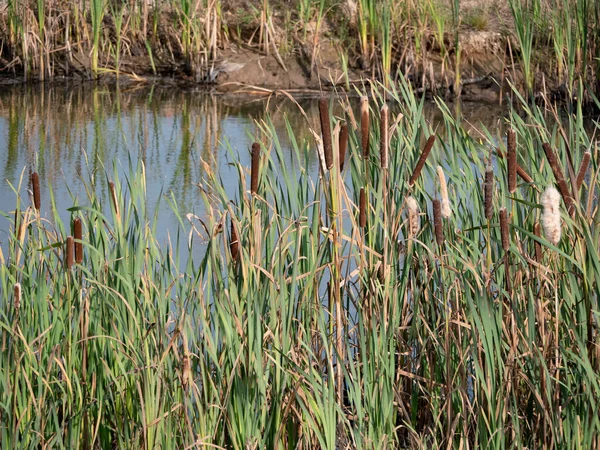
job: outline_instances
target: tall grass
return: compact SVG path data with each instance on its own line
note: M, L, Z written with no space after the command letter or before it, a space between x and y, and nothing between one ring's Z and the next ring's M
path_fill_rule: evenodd
M404 81L387 89L372 85L366 153L363 149L361 133L349 126L345 167L340 171L340 119L330 114L331 101L320 100L323 165L320 175L307 173L304 163L315 151L315 140L299 140L288 123L291 148L284 148L269 119L258 124L261 138L252 148L252 169L235 163L239 189L232 199L226 194L218 174L207 168L197 188L206 206L203 216L189 216L167 197L182 226L169 231L169 242L159 246L156 216L146 199L146 174L144 164L126 160L127 176L103 166L88 171L86 198L73 198L70 220L63 222L52 196L35 210L16 188L15 210L2 213L11 222L4 261L0 266L0 436L6 448L35 447L72 448L326 448L499 448L593 448L599 444L600 356L598 349L598 284L600 280L597 146L587 133L580 108L561 122L547 119L538 107L526 105L510 115L517 165L533 179L510 190L507 161L495 157L496 149L507 155L505 143L490 129L473 139L440 100L445 134L434 134L423 115L423 104ZM535 232L547 213L543 192L554 183L556 165L562 171L575 212L571 216L560 196L553 218L561 224L560 240ZM585 175L572 180L568 167L590 167ZM542 143L555 150L555 161L545 161ZM484 197L484 172L494 183ZM194 260L191 251L203 244L203 257ZM67 242L84 246L71 256ZM451 214L444 213L446 195L451 201ZM439 165L445 178L438 192Z

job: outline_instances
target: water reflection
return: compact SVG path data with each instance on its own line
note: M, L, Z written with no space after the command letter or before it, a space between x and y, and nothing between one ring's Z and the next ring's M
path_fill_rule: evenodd
M261 137L255 121L263 121L268 111L284 148L289 145L285 123L287 117L300 145L314 145L310 127L318 131L318 109L316 99L301 99L297 103L285 97L265 99L243 97L213 96L198 91L142 85L124 87L79 85L46 86L40 85L24 85L0 91L0 210L8 213L14 209L15 197L8 183L16 186L23 171L26 178L30 170L35 169L39 172L43 188L42 201L48 216L49 186L53 188L59 210L64 211L63 220L68 220L67 209L75 203L86 204L83 182L94 174L95 189L101 198L106 199L108 192L107 181L113 177L112 168L114 161L121 176L127 174L130 160L134 167L141 160L146 167L149 205L154 205L162 193L173 194L182 213L202 214L202 205L196 184L202 180L206 167L219 173L229 194L233 197L238 190L236 173L230 165L231 157L222 144L227 141L244 166L249 167L249 148L252 141ZM502 112L499 108L488 105L464 104L456 111L469 123L497 129ZM159 229L176 228L176 220L166 202L162 202L159 211ZM428 121L441 124L442 114L431 101L425 108ZM317 172L316 154L310 153L309 161L302 161L309 171ZM7 232L8 220L1 218L0 230ZM343 115L342 107L336 106L334 113L339 116ZM26 199L26 185L19 192ZM6 235L0 235L0 241L5 241ZM351 100L353 107L359 104Z

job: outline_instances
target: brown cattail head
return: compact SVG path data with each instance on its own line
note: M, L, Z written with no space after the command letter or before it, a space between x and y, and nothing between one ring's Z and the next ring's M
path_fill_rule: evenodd
M409 237L414 238L418 234L420 227L419 207L417 202L414 197L410 196L406 199L406 204L408 213Z
M583 156L581 163L576 180L576 190L577 188L576 197L579 193L582 185L585 178L586 173L589 167L591 158L591 153L588 151L586 151Z
M449 199L446 178L442 167L437 165L437 170L440 186L440 190L441 202L442 210L441 210L443 218L449 218L451 215L451 205Z
M20 283L15 283L13 293L14 295L13 300L13 304L15 311L18 311L20 307L22 294L22 291Z
M233 261L237 261L239 257L239 237L233 220L231 220L230 239L230 250L231 256Z
M83 254L82 233L82 225L80 217L76 217L73 221L73 232L75 241L75 260L77 264L81 264L83 261Z
M66 242L66 265L67 269L71 269L73 265L74 261L74 241L72 236L68 236Z
M348 127L346 123L342 123L339 134L339 157L340 171L342 171L344 166L344 162L347 149L348 139Z
M39 174L36 172L32 172L30 179L33 192L34 205L35 209L39 211L41 207L41 198L40 187Z
M548 142L541 145L543 148L555 178L561 195L569 213L572 217L575 211L573 198L572 198L564 175L557 158L552 148Z
M189 351L186 349L184 349L181 364L182 388L187 392L191 375L191 368Z
M534 245L535 259L538 263L540 263L542 259L542 250L541 245L538 241L534 241ZM534 235L541 238L541 230L540 223L536 222L534 226Z
M501 237L502 247L505 252L509 251L510 243L509 239L508 216L507 211L505 207L500 209L500 223Z
M259 179L260 163L260 143L254 142L251 147L251 193L256 194L258 190Z
M439 199L433 199L433 206L434 224L435 234L436 240L438 245L443 245L444 241L444 235L442 225L441 203Z
M511 129L507 133L508 171L508 184L510 194L516 192L517 184L516 180L517 168L516 140L516 135L515 131Z
M333 166L333 158L332 139L330 123L329 116L328 103L326 98L322 97L318 101L323 142L326 166L329 171Z
M383 104L381 111L380 134L380 153L381 169L388 169L389 141L389 109L387 104Z
M428 139L418 161L415 167L412 175L409 181L409 186L413 186L416 181L420 175L427 158L434 144L435 140L435 135L431 135Z
M493 201L492 203L493 192L494 176L492 167L489 163L486 167L485 175L484 188L484 205L485 217L488 221L492 218L493 208Z
M114 182L110 181L112 182L109 182L109 189L113 206L117 217L120 218L120 210L119 203L117 197L116 188Z
M366 225L366 196L365 189L361 187L360 191L359 204L359 226L363 229Z
M557 245L560 240L561 236L560 200L561 196L554 186L548 186L541 196L541 203L543 207L542 220L542 224L546 238L554 245Z
M363 158L367 159L369 156L369 105L367 96L363 96L361 99L361 143Z

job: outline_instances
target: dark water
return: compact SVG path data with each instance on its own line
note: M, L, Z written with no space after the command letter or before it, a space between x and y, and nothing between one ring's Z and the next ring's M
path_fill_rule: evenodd
M51 188L62 218L66 223L71 215L66 208L88 203L84 186L95 175L95 192L105 201L108 197L108 181L117 176L123 181L131 166L143 162L146 170L148 207L151 212L161 197L158 213L158 228L166 239L168 230L177 229L177 220L164 196L173 196L183 217L189 212L202 217L203 205L198 186L209 169L220 175L227 193L233 198L239 190L237 172L230 163L238 159L245 168L250 166L249 149L252 141L261 138L259 123L269 117L278 131L279 138L285 148L288 144L285 118L289 121L301 145L315 146L309 127L318 130L318 111L316 99L302 99L295 102L284 96L266 98L212 95L198 91L140 85L126 87L84 85L54 86L32 85L0 89L0 211L11 217L15 208L17 192L25 204L29 204L28 183L30 170L39 171L42 188L42 215L50 218L50 192ZM451 105L452 110L475 130L482 124L491 130L501 125L504 110L500 106L481 104ZM433 125L441 123L441 114L432 102L426 105L426 116ZM9 229L9 219L0 216L0 246L4 247ZM318 171L316 155L304 163L310 172Z

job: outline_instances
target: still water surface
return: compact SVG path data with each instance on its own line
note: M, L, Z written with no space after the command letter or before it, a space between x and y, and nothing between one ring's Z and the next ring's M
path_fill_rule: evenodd
M258 122L265 120L268 112L284 149L288 144L285 118L289 121L301 145L315 146L309 127L318 130L318 111L316 98L300 99L295 103L284 96L271 99L234 96L216 96L199 91L141 85L125 87L79 84L58 86L26 85L0 89L0 212L0 246L4 247L11 222L4 215L11 217L15 207L17 194L29 205L28 182L30 170L39 171L42 188L42 216L50 217L49 206L51 188L63 221L68 222L70 215L66 208L87 204L85 189L92 173L96 175L96 193L108 205L108 181L114 178L114 168L123 180L130 167L142 162L146 168L148 208L151 214L159 200L158 220L159 240L167 240L167 230L177 230L178 222L164 196L174 197L182 214L192 213L202 217L203 205L198 186L202 181L207 167L218 173L228 194L233 198L239 190L237 172L231 163L237 160L245 167L250 166L249 149L252 141L260 137ZM478 104L463 104L451 106L469 124L494 129L501 125L504 110L496 105ZM426 118L434 125L441 123L441 114L433 102L426 104ZM318 173L316 154L314 158L302 162L311 173Z

